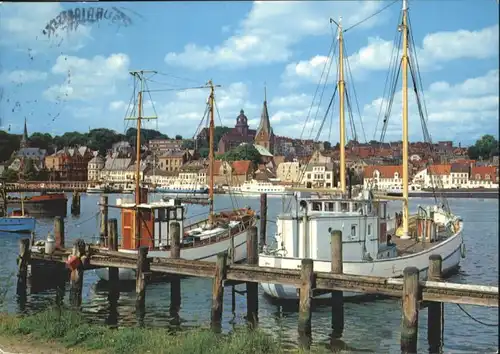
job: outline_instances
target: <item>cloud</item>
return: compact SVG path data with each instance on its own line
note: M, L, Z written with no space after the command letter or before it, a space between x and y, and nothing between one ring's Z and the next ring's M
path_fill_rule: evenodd
M96 56L91 59L87 59L74 56L68 56L60 55L51 70L54 75L64 76L64 83L51 86L44 93L44 97L52 101L67 100L80 100L84 101L99 96L103 96L110 95L115 93L117 83L129 78L128 72L130 61L129 57L125 54L121 53L116 53L106 57L100 56Z
M31 55L37 51L42 51L53 48L72 50L77 50L83 47L87 39L90 39L90 27L81 25L75 30L58 33L50 39L42 32L50 21L55 18L64 10L61 4L55 2L51 3L47 2L41 3L16 3L8 2L1 5L0 20L0 29L2 33L0 44L18 48L20 50L28 47Z
M455 85L445 82L436 82L430 85L424 93L428 115L428 129L434 140L441 139L457 140L465 138L473 139L488 131L498 129L499 113L499 69L490 71L482 76L469 79ZM401 96L399 92L395 97L391 116L390 116L385 140L401 140ZM367 130L373 132L376 124L382 102L385 110L385 101L380 97L365 105L362 113L364 125ZM410 137L422 140L422 133L415 95L409 94L409 121ZM375 138L379 137L382 123L380 121ZM373 137L369 135L368 140Z
M32 70L16 70L9 72L5 72L0 75L0 81L13 84L21 84L38 81L42 81L47 79L48 74L44 72Z
M477 31L462 30L431 33L425 36L421 45L416 48L418 62L420 69L425 70L441 69L439 64L460 59L483 59L493 57L499 53L498 46L499 39L498 34L499 28L497 24ZM387 41L379 37L372 37L368 39L368 44L349 56L349 66L354 78L362 78L370 71L376 71L387 70L391 64L394 46L393 41ZM320 55L316 55L307 60L291 63L287 65L282 76L282 84L286 87L295 87L301 82L319 82L327 57ZM332 69L337 66L334 62Z
M191 43L186 45L183 51L179 53L170 52L166 55L165 60L167 64L198 70L212 68L233 69L256 65L287 61L291 58L293 46L309 36L318 36L330 33L329 20L330 16L336 14L344 16L344 25L349 26L372 14L384 5L377 1L321 2L307 2L255 1L249 13L232 36L219 45L211 47ZM383 20L384 16L377 16L363 23L360 27L371 27Z

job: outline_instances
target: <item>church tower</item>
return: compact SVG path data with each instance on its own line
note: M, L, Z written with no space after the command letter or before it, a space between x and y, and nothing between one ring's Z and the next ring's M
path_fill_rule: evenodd
M255 140L255 144L265 147L270 153L273 153L274 141L274 135L270 123L267 105L267 99L266 88L265 90L264 101L261 116L260 123L256 133Z
M248 120L245 114L243 109L241 109L240 112L239 116L237 117L237 121L235 127L238 132L245 137L248 135L248 131L249 127L248 124Z
M24 125L24 129L20 144L20 148L27 148L29 145L28 137L27 126L26 118L25 117Z

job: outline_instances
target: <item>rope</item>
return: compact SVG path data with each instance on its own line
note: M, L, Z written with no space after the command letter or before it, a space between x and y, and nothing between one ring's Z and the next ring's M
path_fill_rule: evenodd
M74 225L72 226L74 227L78 227L83 224L97 217L100 213L101 212L97 212L97 213L85 220L81 222Z
M500 326L498 324L488 323L482 321L474 317L465 310L461 305L457 303L458 308L469 317L469 318L478 323L488 327L496 327Z
M391 3L387 5L381 9L371 15L360 21L351 26L343 31L344 33L351 29L352 29L358 26L367 21L375 16L379 14L397 2L399 2L399 0L396 0Z

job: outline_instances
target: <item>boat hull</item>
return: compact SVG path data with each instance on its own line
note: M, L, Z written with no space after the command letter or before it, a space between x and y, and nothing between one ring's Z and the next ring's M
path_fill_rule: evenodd
M58 195L49 195L43 196L36 196L29 198L25 199L23 203L21 203L20 199L13 198L8 200L8 207L20 208L24 207L25 212L30 215L35 216L59 216L63 217L67 216L67 197L63 194L62 196Z
M430 254L441 254L443 261L443 274L449 273L457 269L459 265L463 250L463 241L461 231L446 240L437 244L435 246L418 253L392 258L361 262L343 262L343 270L345 274L365 276L373 276L389 278L402 277L404 268L411 266L417 267L420 271L419 275L422 280L426 280ZM269 283L260 283L266 295L276 299L285 300L296 300L299 298L298 293L298 288L293 286ZM300 268L301 262L301 258L290 258L261 254L259 257L259 266L286 269L295 269ZM327 261L314 260L314 270L321 272L330 272L331 267L331 263ZM366 295L362 293L344 292L344 297L352 297ZM314 297L317 298L328 298L331 294L323 294Z
M218 254L229 250L231 241L229 238L200 247L181 248L180 258L188 260L195 260L215 262ZM249 227L240 233L234 236L234 245L235 249L234 254L234 262L240 262L246 259L247 255L246 240ZM127 269L119 268L119 281L136 281L136 272L132 269ZM163 251L153 250L148 252L148 257L170 258L170 250ZM109 272L108 268L101 268L95 270L96 275L102 280L107 281L109 280L108 276ZM133 254L138 252L134 250L118 250L120 251Z
M36 219L33 217L0 217L0 232L23 233L29 233L34 232L36 224Z
M179 189L165 188L159 187L155 189L155 192L170 194L208 194L208 189Z

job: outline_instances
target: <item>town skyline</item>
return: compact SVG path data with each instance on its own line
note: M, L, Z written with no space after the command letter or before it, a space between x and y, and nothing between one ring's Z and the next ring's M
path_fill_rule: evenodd
M276 135L307 139L315 136L335 85L335 75L330 75L322 104L314 101L314 97L334 34L329 18L344 17L346 53L353 78L347 78L347 86L356 89L356 95L350 95L357 132L365 131L367 142L378 136L377 124L386 74L394 47L392 41L401 11L401 2L396 2L376 16L358 25L359 21L389 5L379 1L328 2L179 3L132 3L126 5L127 24L84 22L76 28L54 29L50 25L52 19L71 9L97 8L112 11L112 4L41 3L37 4L5 3L2 7L2 22L0 26L5 35L0 44L5 53L1 60L0 84L4 87L0 129L20 132L26 116L33 131L60 135L67 131L85 131L100 126L121 132L132 89L131 69L153 69L159 72L148 83L152 93L146 97L145 114L151 114L153 101L159 120L147 127L188 137L201 120L209 92L205 89L184 89L202 86L210 78L222 86L215 91L221 120L216 115L216 124L232 127L240 109L245 111L251 129L257 128L266 87L270 122ZM476 3L460 1L410 1L409 5L428 116L429 130L434 141L447 140L470 145L485 132L498 131L498 4L492 0ZM400 135L400 82L397 86L386 141L396 141ZM422 135L414 95L410 94L410 140L418 141ZM319 136L321 141L338 142L338 109L334 108L331 121ZM451 5L455 11L444 18L440 16ZM360 129L360 115L365 129Z

